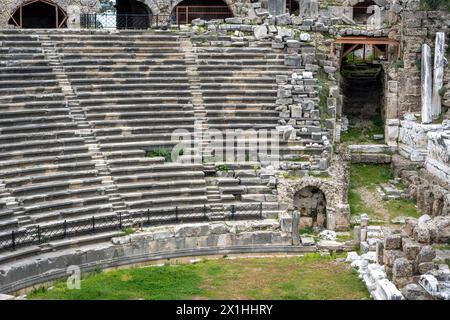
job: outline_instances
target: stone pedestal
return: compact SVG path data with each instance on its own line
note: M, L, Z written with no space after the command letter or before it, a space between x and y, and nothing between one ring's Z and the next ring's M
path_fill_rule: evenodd
M292 215L292 244L294 245L298 245L300 244L299 233L299 228L300 214L298 211L294 211Z
M422 123L430 123L433 121L432 102L432 75L431 52L431 48L426 44L422 44L422 54L421 77L421 92L422 104L421 109Z
M79 6L75 5L69 5L67 8L67 17L68 15L67 22L67 28L72 29L80 29L80 20L81 10Z
M441 97L438 91L443 87L444 65L444 54L445 36L445 32L437 32L436 35L435 48L433 81L432 102L432 115L434 120L440 117L441 111Z
M268 11L269 11L271 15L275 16L284 14L286 11L286 0L269 0L268 3Z

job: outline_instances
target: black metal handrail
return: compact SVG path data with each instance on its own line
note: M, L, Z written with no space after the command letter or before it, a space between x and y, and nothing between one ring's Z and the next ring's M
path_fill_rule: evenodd
M138 14L116 14L96 13L91 14L81 14L80 19L80 24L81 28L86 29L142 29L159 28L168 24L169 20L169 15Z
M163 212L159 211L154 211L150 209L126 214L119 213L106 216L93 216L87 219L82 220L70 221L65 220L51 225L39 225L29 226L23 229L13 231L0 235L0 249L6 249L15 250L19 247L30 245L36 245L55 240L63 239L75 236L85 235L114 230L123 230L130 227L138 227L198 221L256 219L263 219L263 203L249 203L247 204L222 206L222 210L214 213L209 212L208 206L204 205L200 207L188 208L176 207Z

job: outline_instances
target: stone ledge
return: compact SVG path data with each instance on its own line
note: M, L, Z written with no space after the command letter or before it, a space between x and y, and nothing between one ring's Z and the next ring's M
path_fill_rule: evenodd
M208 256L217 255L239 254L258 253L301 253L316 252L316 246L307 247L286 245L268 245L235 246L225 247L215 247L195 249L179 250L168 252L160 252L141 254L125 257L121 257L99 260L95 262L86 263L78 265L82 272L89 272L94 270L99 267L104 269L127 266L153 261L163 260L186 257ZM6 284L1 284L0 288L0 292L5 293L12 293L29 288L36 285L67 277L66 268L59 268L50 270L46 272L30 276L17 281ZM52 261L46 261L47 264Z

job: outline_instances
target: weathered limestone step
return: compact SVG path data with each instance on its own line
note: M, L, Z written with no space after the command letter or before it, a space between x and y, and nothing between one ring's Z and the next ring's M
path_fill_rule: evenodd
M195 131L200 131L200 137L202 140L202 151L201 158L205 154L206 148L203 147L209 144L209 140L208 139L209 135L208 133L209 129L206 117L207 114L204 106L203 93L200 87L200 81L199 74L197 70L198 61L194 54L194 50L191 41L188 39L182 39L180 42L180 48L184 51L185 55L186 69L190 86L191 93L195 119L195 123L194 126L198 129Z

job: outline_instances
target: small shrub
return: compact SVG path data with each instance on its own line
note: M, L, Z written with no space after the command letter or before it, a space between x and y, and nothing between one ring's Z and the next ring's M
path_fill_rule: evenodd
M444 96L446 93L448 89L446 88L448 87L442 87L438 92L440 96L440 97L444 97Z
M417 70L421 71L421 65L422 63L420 58L417 58L415 61L415 65L417 69Z
M396 69L399 69L404 68L404 62L402 60L398 59L397 61L393 62L392 62L391 66Z
M300 235L307 234L314 234L314 232L313 228L309 227L307 228L299 229L299 233Z
M421 0L420 3L420 9L425 11L440 10L446 10L450 12L450 2L447 0Z
M131 227L127 227L127 228L123 230L125 236L126 235L130 235L134 233L136 231Z
M221 165L220 165L217 167L218 171L224 172L228 172L229 170L229 169L227 164L223 164Z
M171 155L172 151L169 149L161 148L157 148L159 149L150 150L146 151L145 156L148 157L152 158L153 157L164 157L164 158L166 162L170 162L172 161L172 157ZM184 150L181 149L178 154L178 155L182 155L184 154Z

